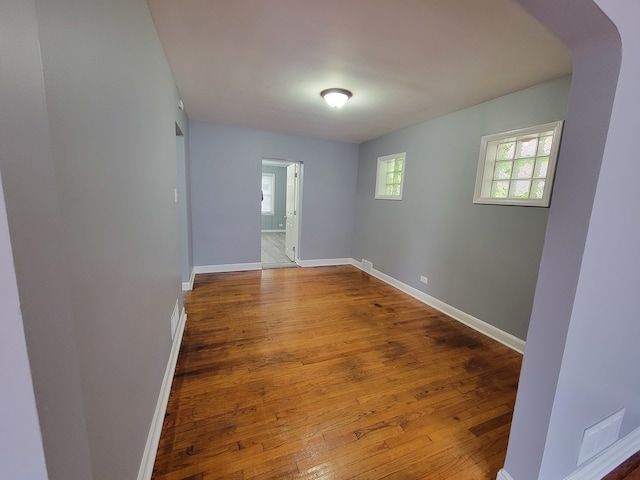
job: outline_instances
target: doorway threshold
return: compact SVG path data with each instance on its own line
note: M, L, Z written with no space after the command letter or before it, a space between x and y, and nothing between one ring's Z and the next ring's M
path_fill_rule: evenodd
M269 269L288 268L297 268L299 265L293 262L289 263L263 263L262 265L262 269Z

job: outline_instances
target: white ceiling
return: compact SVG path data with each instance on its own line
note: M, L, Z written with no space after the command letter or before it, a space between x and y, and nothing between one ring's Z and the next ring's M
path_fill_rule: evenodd
M566 47L510 0L147 0L187 112L191 120L254 128L358 143L570 73L571 61ZM353 98L341 110L333 110L322 101L318 92L331 87L347 88L353 92Z

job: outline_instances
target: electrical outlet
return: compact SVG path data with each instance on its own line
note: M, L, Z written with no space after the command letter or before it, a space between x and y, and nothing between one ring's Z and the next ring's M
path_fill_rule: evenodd
M283 227L283 224L279 224L279 227Z
M429 283L428 282L428 278L424 276L420 276L420 281L425 284Z

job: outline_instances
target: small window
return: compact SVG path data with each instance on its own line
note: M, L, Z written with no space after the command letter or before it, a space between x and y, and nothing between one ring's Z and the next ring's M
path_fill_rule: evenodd
M274 215L275 213L274 207L275 181L275 174L262 173L262 196L261 211L263 215Z
M375 197L377 199L402 200L402 196L405 162L406 153L399 153L378 158Z
M551 193L563 122L559 121L538 126L482 137L474 198L474 203L549 207Z

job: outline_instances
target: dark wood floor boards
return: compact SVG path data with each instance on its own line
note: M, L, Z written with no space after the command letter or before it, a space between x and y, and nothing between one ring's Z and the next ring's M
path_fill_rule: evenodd
M199 275L186 303L188 318L154 470L155 480L178 480L230 478L248 480L272 478L318 479L357 478L493 479L503 463L522 356L354 268L343 266Z
M624 462L616 469L608 475L604 477L604 480L640 480L640 452L637 452Z

